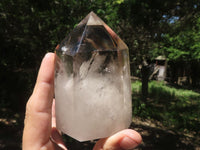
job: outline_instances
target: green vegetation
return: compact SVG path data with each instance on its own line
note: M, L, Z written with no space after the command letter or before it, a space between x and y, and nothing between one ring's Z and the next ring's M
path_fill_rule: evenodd
M142 118L145 119L150 119L159 121L166 127L172 130L177 131L191 132L192 131L198 134L200 123L200 93L192 91L193 90L178 89L165 84L162 82L151 81L149 84L149 96L145 104L143 101L142 103L141 98L141 82L137 81L133 83L132 82L133 100L133 116L137 116Z
M183 2L179 0L166 0L162 1L158 0L151 1L141 0L109 0L105 1L101 0L96 1L92 0L84 0L80 1L74 0L64 0L60 1L56 0L39 1L27 0L0 0L0 39L1 43L0 50L0 69L3 70L0 76L2 80L0 88L0 96L2 103L6 103L7 106L12 105L13 108L24 111L24 107L27 99L31 93L36 77L39 66L42 58L47 51L54 51L56 45L60 43L63 38L92 10L107 23L125 42L129 48L131 67L131 74L141 78L141 73L138 66L145 60L152 60L159 55L164 55L175 64L177 63L184 64L179 61L185 61L186 64L190 64L187 76L192 79L193 86L197 86L200 82L199 76L200 42L200 3L195 0L186 0ZM177 70L177 68L184 68L186 66L174 65L171 70ZM173 82L177 81L177 77L173 76ZM20 107L18 104L20 100Z
M1 128L7 128L0 138L5 138L12 137L13 133L22 132L24 115L15 118L15 114L24 114L25 109L25 105L33 89L40 64L42 58L47 51L53 51L58 43L92 10L109 25L124 41L128 45L129 49L131 69L131 75L135 76L143 81L148 78L151 70L151 64L158 55L164 55L168 61L168 68L169 82L172 84L178 83L178 77L187 77L187 86L200 90L200 3L196 0L162 0L155 0L151 1L143 0L65 0L49 0L43 1L35 0L0 0L0 69L1 67L0 79L1 83L0 88L0 122ZM148 84L148 80L142 84L150 87L144 86L148 91L143 102L141 92L142 83L137 81L132 84L133 96L133 115L144 120L159 121L168 129L172 129L174 132L179 131L199 133L200 121L200 93L192 91L170 86L163 83L152 81ZM155 143L154 135L148 135L148 140L144 139L146 149L161 149L153 147L149 148L148 146L157 146L159 142ZM192 149L196 149L191 146L187 140L180 143L180 139L179 142L175 141L175 147L181 144L184 150L186 145ZM22 133L16 134L19 139L16 144L19 148ZM8 145L12 145L7 139L2 142ZM152 130L149 128L142 128L150 133ZM6 131L12 131L9 136ZM16 136L10 141L16 141ZM166 130L164 127L161 137ZM17 121L11 125L13 119ZM200 142L196 142L199 149ZM15 131L9 130L14 127ZM4 149L17 149L15 148L6 148ZM0 150L3 147L0 143ZM177 134L174 138L178 139ZM165 140L170 139L166 136ZM71 148L74 149L83 149L81 148ZM166 143L165 145L173 145Z

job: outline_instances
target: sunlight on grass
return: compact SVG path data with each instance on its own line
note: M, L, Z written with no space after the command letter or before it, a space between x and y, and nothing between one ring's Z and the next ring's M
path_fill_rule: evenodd
M177 89L168 85L167 86L164 82L160 82L154 81L149 82L149 90L148 88L149 95L146 102L142 102L141 99L141 86L142 86L140 81L135 81L137 82L132 83L133 98L133 115L136 116L146 119L151 119L161 121L165 126L175 130L190 132L188 131L195 131L197 134L199 129L200 123L200 93L191 90L181 89Z
M140 81L135 81L135 82L131 84L132 92L135 93L140 93L142 84Z
M151 81L149 84L149 93L152 94L159 94L160 96L161 97L166 98L163 96L169 96L173 98L177 98L182 100L186 99L184 100L190 100L190 98L193 99L200 98L200 94L191 90L179 89L175 89L177 88L171 87L166 85L162 82Z

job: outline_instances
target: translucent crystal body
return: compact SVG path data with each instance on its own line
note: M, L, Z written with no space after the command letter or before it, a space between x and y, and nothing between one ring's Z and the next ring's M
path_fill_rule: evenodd
M56 49L57 57L55 75L55 88L56 110L56 116L57 128L68 135L80 141L86 141L106 137L128 127L131 122L132 115L131 92L128 49L125 43L98 17L92 12L81 21L78 25L61 43Z

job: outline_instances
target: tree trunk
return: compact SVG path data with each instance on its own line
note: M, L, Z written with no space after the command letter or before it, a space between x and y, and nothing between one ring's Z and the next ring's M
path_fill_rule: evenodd
M147 65L144 66L143 64L141 71L142 75L142 100L145 101L146 101L146 100L148 96L148 88L149 74L149 66Z
M193 62L192 60L191 66L191 70L192 70L191 74L192 82L192 86L193 88L197 88L200 87L200 76L199 78L200 72L200 67L199 62L194 60Z

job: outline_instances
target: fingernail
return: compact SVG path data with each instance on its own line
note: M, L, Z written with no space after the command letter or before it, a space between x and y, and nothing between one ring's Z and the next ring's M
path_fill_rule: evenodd
M134 148L139 145L138 144L138 143L131 138L126 136L121 140L120 145L120 146L122 149L129 150Z
M50 57L51 53L46 53L44 57L45 58L46 58Z

